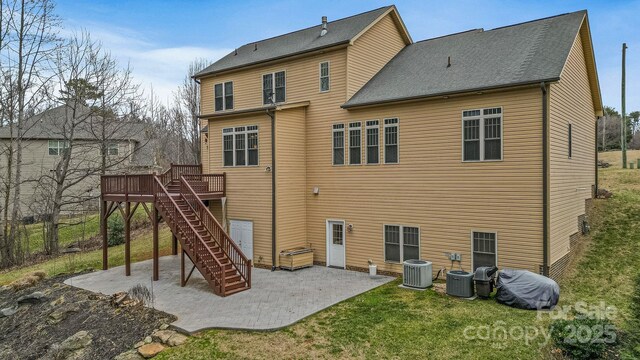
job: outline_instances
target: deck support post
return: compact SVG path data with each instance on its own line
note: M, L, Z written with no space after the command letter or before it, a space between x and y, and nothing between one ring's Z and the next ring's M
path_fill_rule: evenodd
M172 233L172 255L177 255L178 253L178 246L177 248L178 241L176 235Z
M126 276L131 276L130 241L130 209L130 201L125 201L124 219L125 235L125 270Z
M159 279L159 242L158 237L159 239L158 228L158 211L155 202L152 206L152 214L153 236L153 280L156 281Z
M183 249L181 252L181 265L180 269L181 277L181 287L184 287L186 282L185 279L185 270L184 266L185 260L185 252Z
M108 250L107 227L107 220L108 216L107 211L107 201L100 201L100 223L102 240L103 256L102 260L103 270L108 270Z

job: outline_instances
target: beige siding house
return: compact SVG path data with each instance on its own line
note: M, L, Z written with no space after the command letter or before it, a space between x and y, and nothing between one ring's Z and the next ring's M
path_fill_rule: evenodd
M64 182L70 186L64 193L62 213L69 215L85 211L98 211L100 172L102 161L101 151L102 145L106 145L106 170L108 174L130 172L150 172L159 169L156 165L151 139L146 133L144 124L136 123L116 123L106 125L103 132L101 118L87 114L85 119L81 117L71 136L68 108L64 105L46 111L35 116L27 121L23 138L21 199L20 209L21 217L28 219L34 217L46 216L52 197L52 173L61 162L62 154L73 140L73 147L67 179ZM16 132L8 127L0 127L0 180L5 181L10 151ZM14 152L13 164L16 161Z
M590 199L596 185L595 120L603 112L586 10L489 30L478 29L414 43L393 5L239 47L195 76L201 82L202 120L207 130L202 155L204 172L227 173L227 198L209 203L213 214L239 239L256 266L279 267L278 253L296 247L312 247L316 264L357 270L366 269L369 260L378 265L378 271L401 272L403 260L418 258L433 261L435 271L442 267L471 269L483 265L526 269L555 277L561 273L584 219L586 200Z

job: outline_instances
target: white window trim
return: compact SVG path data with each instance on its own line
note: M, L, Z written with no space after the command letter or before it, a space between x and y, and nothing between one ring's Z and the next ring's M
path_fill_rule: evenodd
M239 126L228 127L222 128L221 141L221 153L222 167L227 168L245 168L258 167L260 163L260 152L259 143L260 145L259 125L237 125ZM249 159L249 149L248 134L251 133L258 133L258 157L256 165L248 165ZM236 165L236 141L235 134L245 134L245 165ZM233 165L225 165L224 160L225 149L224 148L224 137L231 134L233 141ZM238 127L243 127L246 129L244 131L236 131L235 129ZM255 130L246 130L251 126L255 126L258 128ZM224 129L228 129L230 128L234 131L228 132L224 132Z
M347 163L346 159L347 155L346 144L347 142L345 137L346 135L346 125L343 123L334 123L336 124L332 124L331 143L332 155L331 160L332 166L345 166ZM341 164L335 164L334 159L335 153L334 138L334 134L337 132L342 132L343 134L343 163ZM335 125L343 125L345 126L341 129L336 129L332 127Z
M461 111L462 118L461 125L461 158L462 162L467 163L492 162L499 162L504 161L504 110L502 106L493 106L489 107L466 109ZM500 120L500 129L501 153L500 159L496 159L484 160L484 148L485 144L484 135L484 122L486 118L496 118L498 114L484 115L484 109L493 109L495 108L501 108L501 113L499 114ZM464 160L464 124L465 120L472 120L474 119L479 119L479 124L480 156L480 160ZM480 116L470 116L464 117L464 111L470 111L473 110L480 110Z
M485 233L491 233L495 234L495 263L497 267L498 265L498 261L499 257L498 256L499 244L498 231L494 230L478 229L472 229L470 233L470 243L471 249L470 256L471 270L475 269L474 268L474 238L473 236L474 232Z
M364 121L364 139L365 137L364 146L365 151L364 155L365 159L364 165L376 166L382 164L380 157L380 137L381 133L380 128L380 121L377 119L372 119L370 120ZM378 163L369 163L368 155L369 139L367 129L378 128L378 141L377 145L378 149ZM378 121L378 125L367 125L367 121Z
M382 133L383 141L383 147L382 151L383 153L383 160L385 165L395 165L400 164L400 118L396 117L387 117L382 120L383 129ZM386 144L387 146L385 132L387 127L397 127L397 137L396 141L397 153L397 161L389 163L386 158ZM397 119L397 124L387 124L385 123L387 119Z
M348 162L347 164L351 166L359 166L363 165L363 143L362 139L363 135L363 129L362 122L360 121L353 121L346 124L348 140L347 142L348 144ZM357 164L352 164L351 161L351 134L350 134L352 129L361 131L360 132L360 162ZM353 128L349 125L352 123L359 123L361 124L357 127L353 127Z
M272 75L272 88L273 92L272 96L272 100L274 104L281 104L286 103L288 95L287 88L287 82L288 84L287 75L287 71L285 70L279 70L277 71L269 72L261 74L260 79L262 91L261 94L261 101L263 104L262 106L268 106L271 104L264 104L264 77L266 75ZM284 72L285 78L285 100L281 102L275 102L275 96L276 98L275 89L275 78L276 78L275 74L280 72Z
M216 83L214 85L214 112L220 112L224 111L233 110L235 106L235 89L234 82L232 81L224 81L226 82ZM230 82L233 89L234 89L232 94L234 103L232 108L227 110L226 105L226 94L225 83L229 83ZM215 102L216 98L215 93L215 86L218 85L222 85L222 110L216 110L215 107Z
M331 88L331 68L330 61L327 60L319 63L319 92L321 93L325 93L330 92ZM328 80L329 88L326 90L322 90L322 77L323 79L322 72L322 65L326 63L327 65L327 69L328 75L326 76Z
M404 254L403 245L404 241L403 236L405 227L416 228L418 229L418 253L420 259L422 249L421 245L422 243L421 234L421 230L420 226L416 225L403 225L390 223L386 223L382 225L383 253L383 257L384 263L393 264L403 264L404 260ZM400 244L399 242L400 252L400 261L398 262L386 260L386 234L385 230L386 226L398 226L400 230L399 236Z

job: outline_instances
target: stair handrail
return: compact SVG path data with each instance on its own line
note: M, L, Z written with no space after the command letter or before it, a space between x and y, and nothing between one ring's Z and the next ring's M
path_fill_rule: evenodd
M158 176L154 176L154 180L159 188L170 201L174 207L173 211L178 212L198 240L204 247L209 253L216 264L220 269L222 274L218 280L215 276L212 276L214 280L220 283L220 290L222 295L225 296L225 272L224 268L220 262L206 243L200 234L198 233L174 200L161 182ZM197 262L198 255L196 250L194 254L194 262ZM155 192L153 197L157 197L157 192ZM207 276L204 273L203 276ZM158 201L153 201L156 203ZM179 229L183 231L185 230Z
M201 200L185 178L181 176L181 183L189 193L192 196L197 200L196 202L199 209L194 208L193 204L186 198L182 192L182 185L181 188L181 195L194 211L209 233L212 239L217 242L219 246L231 262L241 276L250 288L251 272L251 262L237 245L230 237L210 211L209 208L204 205ZM213 233L212 229L209 228L200 214L200 211L204 212L204 216L206 216L211 220L213 225L217 228L224 239L218 239ZM239 267L227 251L227 247L231 248L238 256L243 266L246 270L246 274ZM220 243L224 240L225 244Z

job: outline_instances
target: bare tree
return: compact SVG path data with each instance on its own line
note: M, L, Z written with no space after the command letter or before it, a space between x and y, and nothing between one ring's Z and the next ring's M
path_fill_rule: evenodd
M45 220L46 233L45 248L46 253L56 253L58 249L58 232L61 212L68 207L82 206L87 200L98 196L97 189L98 175L103 174L125 162L129 157L131 151L118 151L117 156L109 156L109 146L113 143L118 147L116 139L121 140L123 132L128 131L130 124L121 119L120 114L137 95L137 87L131 79L129 69L121 70L111 55L103 50L101 44L91 40L89 33L84 32L72 36L58 51L54 61L57 86L61 97L51 93L51 101L60 105L53 111L48 111L41 115L51 117L40 122L50 125L49 133L63 140L63 147L58 149L59 160L52 171L44 171L37 180L37 187L40 197L47 200L42 204L49 212Z
M53 13L54 5L50 0L1 0L3 5L2 33L1 58L4 94L3 98L4 122L11 130L11 141L4 153L7 159L7 175L5 179L3 215L4 219L3 236L0 246L0 266L9 266L21 261L22 252L19 227L21 218L20 209L21 192L20 187L23 181L22 167L23 139L28 129L26 122L44 100L43 94L48 86L47 76L48 60L57 47L57 38L56 34L59 20ZM7 213L11 205L11 216Z
M210 62L202 57L191 62L189 66L188 73L183 80L183 84L179 87L177 95L180 104L175 104L183 108L186 115L181 115L188 118L188 121L184 121L180 124L182 131L187 139L194 163L200 163L200 120L198 116L200 115L200 84L193 79L194 75L204 69Z

